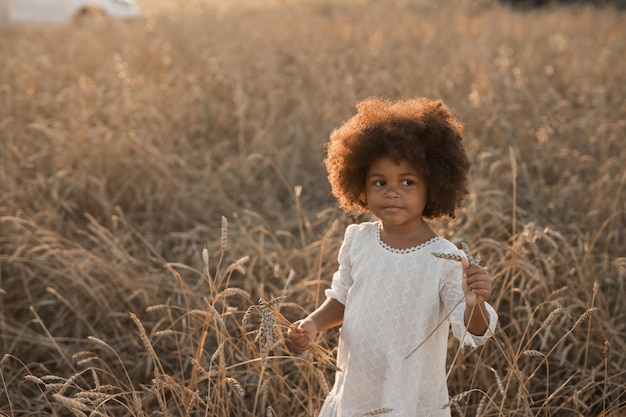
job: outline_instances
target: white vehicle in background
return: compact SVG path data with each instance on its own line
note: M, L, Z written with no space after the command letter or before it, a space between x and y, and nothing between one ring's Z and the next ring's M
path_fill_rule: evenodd
M140 17L140 10L134 0L0 0L0 23L49 23L66 23L92 17L106 17L118 19L135 19Z

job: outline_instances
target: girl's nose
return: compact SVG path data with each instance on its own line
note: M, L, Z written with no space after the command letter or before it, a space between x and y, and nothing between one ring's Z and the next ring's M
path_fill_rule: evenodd
M389 185L386 189L384 194L386 198L387 197L397 197L398 195L397 189L395 186L391 185Z

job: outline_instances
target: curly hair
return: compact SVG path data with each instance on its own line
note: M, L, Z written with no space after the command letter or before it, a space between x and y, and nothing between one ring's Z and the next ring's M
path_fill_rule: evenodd
M393 101L373 96L357 104L357 113L332 132L326 147L327 154L324 161L332 191L342 208L349 212L367 212L368 208L365 191L367 170L371 163L379 157L386 156L397 162L407 160L426 181L428 194L423 216L430 219L446 216L454 218L456 210L467 193L467 180L470 164L462 143L462 125L442 102L421 98Z

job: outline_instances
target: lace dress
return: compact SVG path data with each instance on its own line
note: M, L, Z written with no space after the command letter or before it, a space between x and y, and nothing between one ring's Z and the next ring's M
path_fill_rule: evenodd
M489 330L482 336L473 336L465 327L463 318L465 305L461 283L462 268L460 263L435 257L432 252L464 254L450 242L438 236L416 247L400 250L390 247L380 239L380 223L367 222L348 226L339 255L339 267L332 280L331 288L326 291L326 296L346 305L338 349L335 382L320 412L319 417L360 417L369 411L383 408L394 410L382 415L386 417L450 417L450 410L446 405L449 401L446 377L447 342L450 328L463 345L476 346L483 344L494 331L498 316L491 306L486 305L490 317Z

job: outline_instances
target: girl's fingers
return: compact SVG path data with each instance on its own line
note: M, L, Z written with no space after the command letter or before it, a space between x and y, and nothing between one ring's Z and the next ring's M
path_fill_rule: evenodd
M294 342L295 342L301 339L303 335L303 333L299 332L295 329L292 329L290 328L287 333L288 338Z
M468 280L467 285L471 288L490 288L491 286L491 282L482 280L476 280L474 281Z
M491 284L491 280L489 276L486 274L478 273L480 274L467 275L466 277L468 285L471 285L475 283L482 283Z
M299 350L303 351L307 349L310 343L308 336L302 328L294 326L288 330L288 337L294 344Z
M470 291L477 297L482 301L485 301L489 299L491 294L491 287L489 286L470 286Z
M295 340L293 340L294 343L299 350L306 350L309 346L310 342L309 344L308 336L307 338L306 335L302 335L299 339Z

